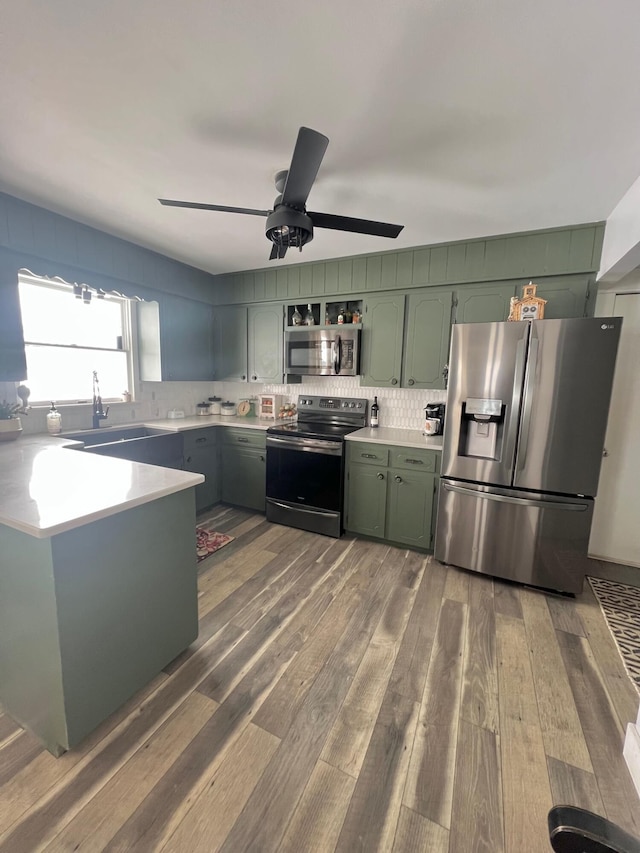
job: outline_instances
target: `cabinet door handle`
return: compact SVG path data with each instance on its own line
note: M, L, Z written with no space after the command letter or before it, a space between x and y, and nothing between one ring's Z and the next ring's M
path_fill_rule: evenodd
M377 475L377 477L379 480L383 480L385 475L379 472Z
M392 385L396 385L398 382L397 378L393 377L395 378L392 378L391 383Z
M246 375L242 374L244 375L241 375L241 380L245 380L246 379Z
M196 443L202 443L206 442L207 439L205 437L201 437L196 439Z
M245 437L238 437L237 440L240 443L248 443L249 441L249 439Z
M403 482L402 478L398 475L397 474L394 478L395 482L397 483L401 483Z
M424 461L419 459L405 458L404 461L405 463L416 464L424 464Z
M257 380L257 375L252 375L251 379L254 381Z
M263 462L265 461L265 458L262 454L260 457L260 461Z
M186 459L186 462L189 463L192 461L192 457L190 456L189 455Z
M411 379L408 380L408 385L413 386L415 384L415 380L411 378Z
M362 458L375 459L377 459L377 456L375 454L367 453L362 453L360 454Z

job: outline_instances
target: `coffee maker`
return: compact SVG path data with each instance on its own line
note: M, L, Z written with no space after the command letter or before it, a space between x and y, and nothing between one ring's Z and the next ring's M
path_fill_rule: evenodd
M425 423L424 434L430 436L442 434L444 429L445 407L445 403L428 403L425 408Z

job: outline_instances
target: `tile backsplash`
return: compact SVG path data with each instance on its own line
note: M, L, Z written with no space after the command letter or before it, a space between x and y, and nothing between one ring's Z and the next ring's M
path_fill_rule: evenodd
M318 377L296 384L260 384L236 382L178 382L140 383L135 401L109 403L110 409L108 419L100 424L105 426L164 418L170 409L182 409L187 416L196 414L196 404L210 396L218 396L235 402L262 393L278 393L295 402L300 394L360 397L367 398L370 405L377 394L380 410L380 426L421 429L424 421L424 407L429 402L446 402L446 391L436 391L364 387L360 385L358 377ZM92 420L91 404L60 405L63 431L90 429ZM48 407L31 408L28 415L21 418L24 434L46 432L46 415ZM15 398L15 387L13 383L0 383L0 397Z

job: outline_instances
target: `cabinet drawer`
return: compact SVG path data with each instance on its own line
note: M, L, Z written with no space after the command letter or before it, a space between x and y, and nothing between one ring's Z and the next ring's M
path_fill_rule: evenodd
M223 442L229 445L258 448L264 450L266 446L266 435L265 431L261 430L244 429L240 428L236 429L224 427L223 430Z
M375 465L387 467L389 458L389 450L386 446L373 443L363 442L348 442L348 457L350 462Z
M203 447L211 447L217 444L217 428L205 428L192 430L183 433L184 439L184 449L185 455Z
M402 448L397 447L391 448L390 455L390 467L403 469L436 473L439 469L439 459L440 453L436 451L417 448Z

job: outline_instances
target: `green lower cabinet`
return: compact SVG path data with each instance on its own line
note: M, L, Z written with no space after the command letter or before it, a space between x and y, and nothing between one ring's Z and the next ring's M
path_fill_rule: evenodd
M221 498L221 482L218 453L217 431L214 427L210 429L200 429L184 433L184 469L191 472L200 473L205 476L205 482L195 487L196 510L197 513L219 502Z
M435 490L437 476L423 471L407 471L400 469L388 469L388 495L386 539L421 549L430 549L432 545L432 520Z
M347 509L347 529L354 532L377 537L384 538L385 532L387 493L387 469L383 467L379 469L367 465L353 464L348 468Z
M255 430L238 428L225 428L221 450L222 468L222 498L224 502L263 512L265 511L266 481L266 436L264 432Z
M423 550L431 550L435 525L434 506L440 460L438 451L395 447L363 442L347 442L346 529L351 532L378 538Z

